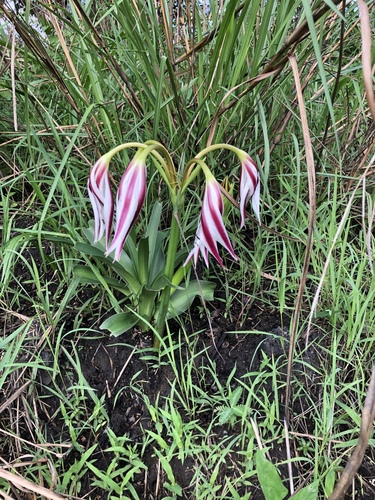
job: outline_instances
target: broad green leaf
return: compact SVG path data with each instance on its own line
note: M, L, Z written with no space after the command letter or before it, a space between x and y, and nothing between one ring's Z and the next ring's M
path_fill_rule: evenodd
M115 314L103 322L100 326L101 329L106 329L110 331L112 336L118 336L126 332L136 325L139 320L138 316L136 316L133 312L129 311L129 312Z
M288 491L283 484L276 467L270 461L266 459L264 455L266 450L258 450L255 455L256 469L259 481L264 495L266 500L281 500L285 498L288 493Z
M165 482L164 485L165 488L175 494L175 495L182 496L182 490L181 486L176 483L172 484L170 484L167 482ZM176 497L175 496L173 497L167 497L168 500L168 498L171 500L175 500Z
M157 297L157 291L153 291L147 290L145 286L143 286L138 298L138 308L137 310L138 314L141 318L139 323L143 328L147 328L147 325L143 322L150 322L154 314Z
M112 263L109 259L105 257L103 252L99 249L93 246L82 243L77 243L75 246L77 250L84 254L99 258L102 261L116 271L120 278L121 278L125 281L132 293L136 296L139 292L141 285L136 277L133 275L137 274L134 271L134 274L125 270L125 266L121 265L122 263L122 259L125 259L125 253L122 254L121 259L119 263Z
M147 286L146 289L152 291L161 291L166 285L173 286L165 276L164 273L164 268L155 279L152 283L151 286Z
M166 441L164 440L160 434L156 433L152 432L154 431L147 430L147 432L150 436L154 438L160 447L165 450L168 449L168 445ZM154 450L157 452L155 453L160 453L159 450Z
M94 477L96 476L102 480L104 484L111 488L112 490L118 494L121 494L121 486L106 473L96 467L92 463L88 461L89 462L86 462L87 467L94 473ZM94 485L99 485L103 484L96 479L93 482Z
M354 409L342 402L338 400L337 401L337 405L341 407L350 418L351 418L355 425L359 427L361 423L361 415L354 410Z
M93 245L79 242L75 244L75 249L82 253L83 254L103 258L101 259L106 259L102 250Z
M312 483L306 486L297 492L292 498L294 500L317 500L318 496L319 482L319 480L317 480Z
M95 221L91 220L89 221L89 225L88 227L83 229L83 232L86 238L87 238L91 245L98 248L104 253L106 249L105 246L105 242L104 237L99 240L99 241L94 243L94 222Z
M141 285L138 279L138 274L132 261L128 254L123 249L119 262L113 262L111 258L105 256L106 247L104 238L94 244L94 234L93 221L90 221L88 228L83 229L83 233L91 244L88 244L80 242L76 243L75 248L83 254L99 258L103 262L113 269L126 283L131 291L136 296L139 292Z
M138 281L138 277L135 264L131 259L127 253L123 250L120 256L120 260L117 262L113 262L111 265L120 275L123 268L126 272L130 274Z
M138 249L136 245L136 235L134 227L130 232L128 236L124 245L124 250L126 254L127 254L130 261L133 265L135 270L136 270L138 261Z
M118 275L121 278L126 282L134 295L137 295L142 285L137 278L137 274L134 270L130 271L126 270L125 266L121 265L121 261L125 255L123 251L123 253L119 263L112 263L112 268Z
M204 300L209 301L213 300L214 296L213 295L215 284L207 281L201 281L191 280L186 288L180 288L174 291L170 298L168 310L168 319L173 318L185 311L190 307L195 297L202 296Z
M81 283L100 284L100 281L95 274L89 267L81 265L76 265L73 270L74 275L79 278ZM119 290L126 295L130 295L130 290L124 284L117 280L113 278L107 276L103 278L107 284Z

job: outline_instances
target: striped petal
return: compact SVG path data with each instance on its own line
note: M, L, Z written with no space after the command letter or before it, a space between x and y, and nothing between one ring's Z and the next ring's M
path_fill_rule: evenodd
M244 153L240 156L241 164L240 198L241 229L245 224L245 214L246 206L250 198L252 197L252 205L255 215L260 223L259 205L260 203L260 178L258 169L255 163L249 155Z
M206 188L204 196L200 220L196 234L193 250L190 253L184 265L194 256L194 265L197 265L199 253L201 253L208 268L209 265L208 256L210 252L223 268L224 265L219 253L217 245L219 243L230 253L234 260L239 260L235 254L224 225L223 219L224 205L219 184L214 177L208 177L206 184Z
M106 231L106 245L108 245L112 224L114 203L110 185L108 169L109 166L109 162L106 156L102 156L91 168L88 181L88 193L93 208L94 216L94 239L96 243L100 239Z
M139 214L144 202L146 194L146 166L143 160L140 161L135 158L128 166L121 180L118 191L116 201L116 224L114 237L110 246L107 250L106 255L108 255L115 250L114 260L119 261L123 246L128 235Z

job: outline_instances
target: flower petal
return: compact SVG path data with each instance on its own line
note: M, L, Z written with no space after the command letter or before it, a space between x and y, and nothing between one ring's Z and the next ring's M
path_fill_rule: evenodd
M224 210L224 205L219 183L214 179L208 179L206 191L204 198L201 217L203 233L208 244L209 249L214 255L217 260L223 265L217 250L217 242L224 246L236 261L237 259L226 231L222 218ZM211 249L212 248L216 249L216 255Z
M208 255L211 253L221 266L225 267L218 251L217 243L219 243L230 253L234 260L238 260L227 234L222 217L223 216L224 206L219 184L215 178L208 177L206 184L206 188L203 200L201 215L196 235L193 249L190 253L184 265L186 265L189 260L194 257L194 266L197 266L198 256L201 253L207 267L209 267Z
M245 214L246 206L250 198L253 197L252 206L255 214L260 223L259 205L260 201L260 178L258 169L256 164L248 154L244 153L240 156L241 164L240 198L240 204L241 222L240 227L242 228L245 224Z
M146 166L144 161L139 161L135 158L128 166L120 182L116 202L116 224L114 237L110 246L107 250L106 255L108 255L115 250L114 260L119 261L123 246L128 235L139 214L144 202L146 194Z
M94 238L95 242L101 239L105 231L106 233L106 244L108 245L112 225L113 213L113 196L111 190L108 170L109 162L106 156L102 156L91 168L88 181L88 193L93 208L94 216Z

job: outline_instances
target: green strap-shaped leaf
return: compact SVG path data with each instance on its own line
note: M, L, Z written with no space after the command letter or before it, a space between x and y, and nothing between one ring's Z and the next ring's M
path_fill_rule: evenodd
M146 235L149 239L149 248L150 262L149 264L151 268L153 255L154 254L157 242L158 229L159 229L162 210L162 204L159 202L155 202L151 213L147 229Z
M84 243L80 242L76 243L75 248L83 254L95 257L107 264L118 274L118 276L124 280L133 294L136 295L140 292L141 285L138 279L138 274L133 263L128 254L124 251L121 253L120 262L112 262L111 258L105 256L105 252L106 250L104 238L94 244L94 236L93 221L90 220L89 227L84 229L83 232L88 240L91 244Z
M165 270L165 257L163 249L163 241L167 234L159 231L156 237L156 245L153 251L153 254L149 256L149 270L148 281L147 286L150 287L155 280L161 273L164 274ZM149 246L151 246L151 241L149 241Z
M125 252L128 256L130 260L133 264L134 265L134 269L136 270L138 261L138 249L136 245L136 238L135 229L133 228L130 232L126 240L124 247L123 253Z
M90 244L88 244L79 242L75 244L75 249L82 253L83 254L98 257L104 259L105 259L105 257L103 251L97 247Z
M112 336L118 336L126 332L136 325L139 320L138 316L136 316L133 312L129 311L129 312L115 314L103 322L100 326L101 329L106 329L110 331Z
M144 285L148 282L149 272L149 237L144 237L139 240L138 245L138 261L137 265L138 273L139 280L142 285Z
M80 265L76 265L73 270L74 276L78 277L81 283L100 284L101 282L90 268L86 266ZM117 289L123 293L128 296L131 292L128 287L126 287L124 283L114 278L106 276L103 278L108 285Z
M213 295L215 284L207 281L201 281L191 280L186 288L179 288L174 291L170 298L167 319L173 318L177 316L188 309L196 296L202 296L204 300L209 301L213 300L214 296Z

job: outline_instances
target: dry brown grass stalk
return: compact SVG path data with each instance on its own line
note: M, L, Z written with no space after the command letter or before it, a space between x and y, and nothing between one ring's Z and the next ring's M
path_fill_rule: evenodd
M55 493L52 491L42 486L36 484L28 480L23 477L3 469L4 468L0 468L0 477L4 479L15 486L23 491L29 491L41 495L46 498L52 500L61 500L67 497Z
M294 356L294 349L301 308L303 295L305 288L313 241L313 231L315 223L316 209L316 192L315 169L313 151L305 107L303 97L297 62L295 56L291 56L290 61L294 77L303 133L305 149L309 192L309 216L308 231L305 255L295 308L290 336L288 360L287 377L285 402L286 412L286 420L289 421L289 406L291 395L291 381L292 367Z

